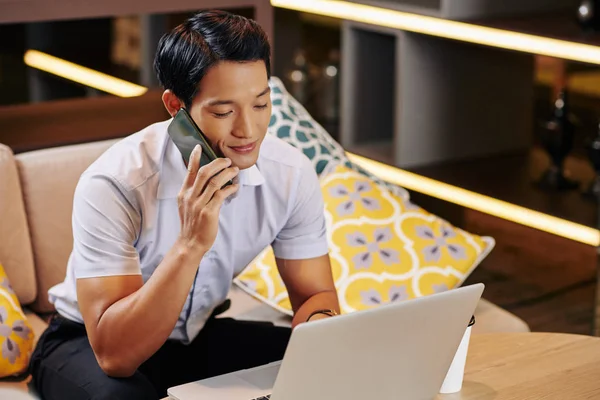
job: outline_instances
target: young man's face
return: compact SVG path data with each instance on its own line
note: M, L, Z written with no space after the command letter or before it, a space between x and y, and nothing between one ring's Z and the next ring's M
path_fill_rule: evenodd
M264 61L257 61L240 63L226 61L211 67L200 83L198 94L194 99L190 111L191 116L203 132L214 148L219 149L224 156L230 158L233 164L237 166L242 170L250 167L256 163L259 153L260 146L266 134L271 114L271 102L266 69Z

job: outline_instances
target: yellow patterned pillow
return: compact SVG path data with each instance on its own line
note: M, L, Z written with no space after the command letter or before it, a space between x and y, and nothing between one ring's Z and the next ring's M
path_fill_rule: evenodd
M11 287L6 274L2 265L0 263L0 371L0 377L6 377L18 375L22 373L27 369L34 343L34 336L33 331L25 316L15 293Z
M486 257L495 245L494 238L474 235L451 225L444 220L393 194L388 190L367 177L339 164L333 171L322 178L321 185L324 198L332 271L343 313L370 308L387 302L405 300L451 289L461 285L478 264ZM292 312L285 287L278 273L272 249L268 246L234 281L238 287L290 316Z

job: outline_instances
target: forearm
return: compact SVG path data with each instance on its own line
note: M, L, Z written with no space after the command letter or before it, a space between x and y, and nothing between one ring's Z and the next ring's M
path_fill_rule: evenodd
M138 367L161 347L168 338L175 326L194 280L198 266L203 254L198 254L177 243L167 254L146 283L137 291L111 305L101 316L95 331L95 351L103 369L112 375L125 376L133 374Z
M334 289L331 290L320 292L310 297L305 301L302 304L295 313L293 318L292 325L294 327L299 324L305 322L312 312L323 309L330 309L336 311L336 313L340 313L340 308L337 293ZM310 321L322 318L327 318L327 316L315 315Z

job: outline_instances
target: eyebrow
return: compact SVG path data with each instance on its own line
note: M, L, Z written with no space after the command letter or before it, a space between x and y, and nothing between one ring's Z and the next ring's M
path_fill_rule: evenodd
M258 98L259 98L269 93L270 93L271 90L269 86L267 86L261 93L256 96Z
M235 102L232 100L215 100L208 103L208 106L212 106L225 105L233 104ZM270 93L271 89L268 85L263 91L256 96L256 98L259 98L269 93Z

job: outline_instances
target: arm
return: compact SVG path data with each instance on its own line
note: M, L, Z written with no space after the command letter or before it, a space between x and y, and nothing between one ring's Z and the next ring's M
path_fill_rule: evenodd
M79 304L90 342L100 366L107 375L115 377L131 376L141 364L162 346L174 328L194 279L196 271L203 254L188 249L178 242L169 252L147 282L143 284L141 275L127 275L77 279L77 293Z
M181 231L173 246L144 285L142 280L137 251L133 246L139 227L140 217L132 201L128 200L124 193L106 179L88 179L76 194L74 204L74 262L77 279L77 297L92 349L101 367L108 376L120 377L131 376L142 363L158 350L170 335L184 305L201 259L214 241L217 233L219 211L224 199L237 190L237 184L221 190L222 185L237 174L237 169L229 168L229 160L221 159L199 169L200 151L195 151L191 157L188 173L179 196Z
M324 211L324 204L319 180L313 166L307 159L300 171L300 175L289 219L282 230L277 236L273 244L273 248L279 273L286 287L294 313L292 325L294 327L300 323L305 322L312 312L321 309L331 309L340 312L337 294L334 284L330 262ZM322 313L311 317L311 321L328 317Z
M331 309L339 313L340 309L336 290L334 284L331 269L329 255L327 254L316 258L295 260L276 259L277 264L280 275L286 286L294 313L294 317L292 323L293 327L306 321L310 314L314 311L322 309ZM311 321L328 317L323 314L317 314L311 318Z

